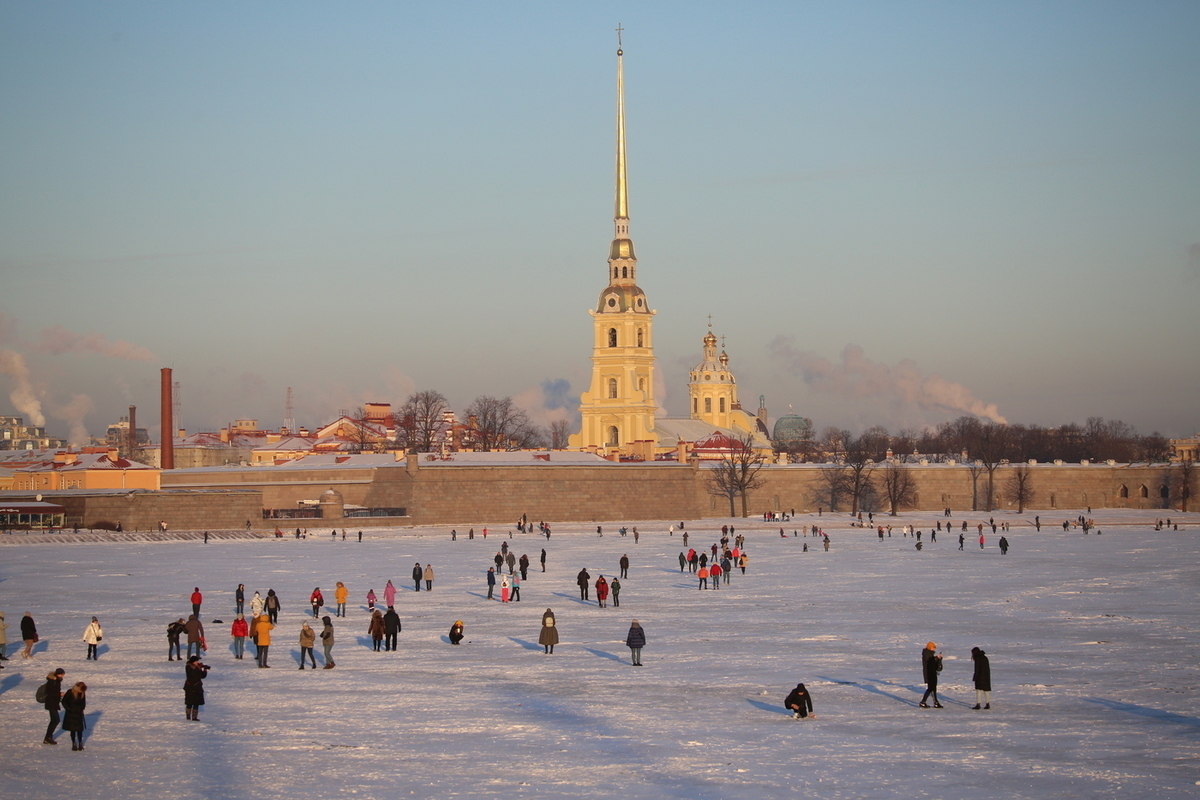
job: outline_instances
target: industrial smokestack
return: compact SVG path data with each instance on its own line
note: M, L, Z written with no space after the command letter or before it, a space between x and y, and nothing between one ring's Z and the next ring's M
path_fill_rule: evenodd
M128 457L131 461L135 459L137 443L136 410L136 406L132 404L129 408L129 413L128 420L129 424L128 437Z
M173 447L174 429L172 393L172 368L161 368L161 446L160 467L165 470L174 469Z

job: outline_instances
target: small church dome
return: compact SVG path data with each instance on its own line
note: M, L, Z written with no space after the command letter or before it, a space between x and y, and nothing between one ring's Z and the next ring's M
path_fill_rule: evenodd
M320 503L333 503L344 504L343 496L337 491L331 488L320 494L318 501Z

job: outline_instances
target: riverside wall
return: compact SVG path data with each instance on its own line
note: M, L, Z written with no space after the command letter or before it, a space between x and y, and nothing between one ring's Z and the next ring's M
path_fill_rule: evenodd
M153 529L161 519L172 529L243 528L248 519L255 529L282 527L366 527L416 525L475 526L512 524L524 514L531 520L576 521L690 520L729 516L729 500L709 493L710 470L695 463L609 464L449 464L423 467L412 461L385 466L343 468L331 466L274 471L269 467L238 467L215 470L175 470L162 473L163 491L44 493L46 500L66 505L68 523L122 522L124 529ZM1032 512L1092 508L1177 509L1179 469L1165 465L1041 464L1030 467L1033 498L1025 506ZM748 496L749 515L770 511L807 512L830 508L821 488L824 483L823 465L766 465L759 475L762 485ZM967 511L986 508L987 474L979 475L973 498L971 472L963 465L931 464L910 467L915 486L914 502L900 511ZM346 505L403 510L403 516L335 517L298 521L263 519L262 509L296 508L300 501L315 501L330 488L340 493ZM998 467L994 479L997 509L1015 509L1005 490L1017 465ZM869 510L886 511L886 501L879 496Z

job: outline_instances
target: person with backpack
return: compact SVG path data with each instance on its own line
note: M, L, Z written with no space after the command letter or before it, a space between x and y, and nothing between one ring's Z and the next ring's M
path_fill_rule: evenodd
M268 615L269 621L273 627L276 624L281 605L278 597L273 589L269 589L267 596L264 602L264 609Z
M92 616L90 624L85 629L82 639L88 646L86 660L98 660L98 645L102 638L103 632L96 616Z
M181 616L177 621L170 623L167 628L167 632L169 651L169 661L182 660L180 638L182 634L186 633L186 627L184 619Z
M324 604L324 600L323 595L319 587L315 587L310 596L310 602L313 613L313 618L316 619L320 616L320 610Z
M65 669L59 668L47 675L45 683L40 686L35 694L36 701L42 704L49 714L49 722L43 742L45 744L55 745L54 733L59 724L62 693L61 688L61 683L65 675Z

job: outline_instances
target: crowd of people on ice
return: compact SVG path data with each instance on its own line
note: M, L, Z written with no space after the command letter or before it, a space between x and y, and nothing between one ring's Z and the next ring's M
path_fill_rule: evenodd
M204 703L204 680L211 668L201 660L209 645L200 615L205 596L197 585L188 596L192 613L167 624L168 661L185 661L185 715L195 722ZM244 660L247 642L253 645L257 667L266 670L282 604L274 588L252 592L246 617L246 585L238 584L233 594L235 614L229 629L233 659ZM700 590L729 586L735 570L745 575L750 560L744 536L731 525L722 525L720 540L700 550L688 547L689 533L681 521L678 528L685 550L678 554L679 571L694 574ZM62 691L65 669L57 668L38 689L37 699L51 715L44 742L55 745L54 734L59 723L71 734L73 750L83 750L87 685L80 681ZM303 619L298 632L299 669L318 669L314 650L319 639L323 653L323 670L336 668L333 651L336 641L332 618L346 618L350 589L340 580L334 587L335 613L321 615L326 606L323 591L317 586L307 598L313 621L320 619L320 631ZM531 563L528 553L518 556L504 539L486 571L487 599L519 603L521 583L528 580ZM396 608L397 586L389 579L383 589L383 608L373 587L366 592L367 628L373 651L396 652L402 623ZM629 579L631 563L628 553L621 554L611 581L602 574L593 581L586 566L575 576L581 600L590 604L593 587L598 608L620 607L621 579ZM927 689L918 706L942 708L936 693L943 656L930 641L922 652L921 670ZM976 646L971 652L978 709L990 709L990 665L985 652ZM811 694L802 682L785 697L784 706L796 719L814 718ZM542 614L538 640L545 654L552 654L559 641L558 620L552 608ZM92 616L81 637L87 646L85 660L99 659L104 632L98 617ZM643 666L641 656L647 637L638 620L632 620L626 639L632 667ZM30 659L39 637L32 613L26 612L20 623L23 659ZM432 591L435 578L433 564L416 562L411 571L414 592ZM551 538L550 526L544 522L533 524L523 517L514 529ZM455 619L446 640L458 647L465 639L465 620ZM815 524L803 528L803 538L819 538L828 551L831 538ZM0 611L0 670L7 659L7 625ZM923 531L905 524L900 531L903 538L914 537L919 550ZM893 535L892 525L877 525L876 532L880 541ZM988 520L991 531L1009 530L1007 523ZM976 525L981 549L985 547L984 522ZM539 559L542 574L546 572L547 549L541 548ZM766 521L788 520L789 514L765 514ZM932 543L943 528L941 521L929 532ZM1076 524L1086 532L1093 526L1081 516ZM1008 541L1003 535L998 543L1002 553L1007 553ZM861 513L851 521L865 528ZM641 536L635 526L632 530L635 545ZM673 537L678 529L672 524L667 534ZM957 544L962 551L964 536L960 533ZM457 530L451 530L451 541L457 541ZM627 536L629 528L621 527L620 536ZM874 525L871 513L864 522ZM475 539L473 527L466 538ZM965 520L960 530L969 530ZM186 658L180 651L186 643Z

